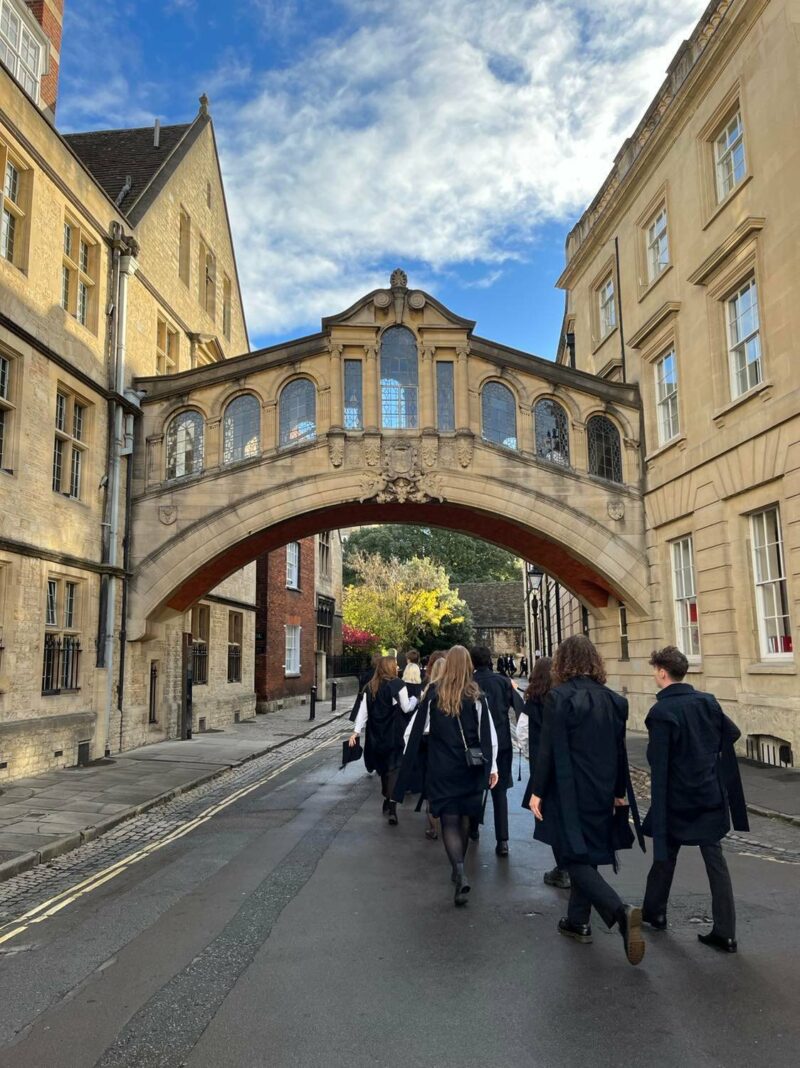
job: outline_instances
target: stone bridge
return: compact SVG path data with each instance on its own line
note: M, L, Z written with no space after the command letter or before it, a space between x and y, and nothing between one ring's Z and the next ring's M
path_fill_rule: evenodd
M389 286L366 295L345 312L323 320L320 333L179 374L137 380L144 394L133 480L129 640L154 638L158 622L185 608L262 552L322 530L379 522L406 522L440 526L478 535L540 565L601 616L610 596L624 602L633 615L645 616L649 609L639 446L640 401L636 387L605 381L475 336L473 322L456 316L429 294L408 288L405 273L397 270Z

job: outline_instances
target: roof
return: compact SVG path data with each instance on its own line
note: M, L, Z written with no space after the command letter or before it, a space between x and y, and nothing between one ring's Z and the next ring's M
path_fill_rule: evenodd
M118 205L121 211L127 214L140 199L163 166L176 150L194 123L161 126L158 148L154 146L154 127L97 131L63 135L66 141L112 200L116 202L130 175L132 186Z
M459 596L469 605L472 615L475 628L512 627L525 627L524 587L522 581L497 581L478 583L458 583Z

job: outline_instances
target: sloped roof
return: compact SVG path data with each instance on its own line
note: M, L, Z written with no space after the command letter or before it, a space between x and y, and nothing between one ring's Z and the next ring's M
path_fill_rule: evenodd
M505 627L523 627L525 623L524 590L522 581L498 581L478 583L458 583L459 596L469 605L475 627L480 628Z
M127 176L131 176L131 187L118 206L126 215L140 199L164 165L169 161L194 123L161 126L160 130L159 147L154 147L154 127L97 131L63 135L66 141L112 200L116 201L125 184Z

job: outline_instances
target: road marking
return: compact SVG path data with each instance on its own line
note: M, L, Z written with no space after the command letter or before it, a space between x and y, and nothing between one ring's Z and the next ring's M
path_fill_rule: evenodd
M21 916L0 927L0 946L26 931L33 925L44 921L111 880L137 863L161 849L185 836L243 797L264 785L300 761L305 759L314 753L335 743L339 744L340 738L326 740L298 755L249 785L240 788L223 800L216 803L156 841L107 867L31 909Z

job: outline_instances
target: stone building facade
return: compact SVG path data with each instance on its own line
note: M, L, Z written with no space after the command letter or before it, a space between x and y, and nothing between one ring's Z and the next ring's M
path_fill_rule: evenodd
M527 652L526 643L525 607L523 583L519 581L492 581L458 583L458 595L468 604L472 618L475 644L488 646L494 656L513 654L518 658Z
M653 646L674 641L690 656L692 684L714 691L743 730L750 754L773 763L791 763L800 753L800 690L795 646L800 617L800 333L800 210L796 193L800 147L800 8L790 0L724 0L710 3L694 32L675 57L661 90L617 156L610 175L567 239L567 266L559 282L568 294L559 361L614 381L637 383L642 397L643 476L651 611L645 620L622 604L619 621L601 620L594 632L606 646L617 646L611 682L628 690L639 722L652 694L646 657Z
M0 778L11 778L177 734L180 730L185 659L184 636L197 624L204 649L190 654L207 676L194 687L194 714L210 727L253 712L254 563L232 574L199 605L161 625L146 651L125 641L128 560L132 543L125 498L140 396L130 388L136 376L172 372L225 359L249 348L212 122L204 100L194 121L183 125L62 137L54 127L62 2L4 3L39 47L36 79L11 51L0 73L0 492Z

